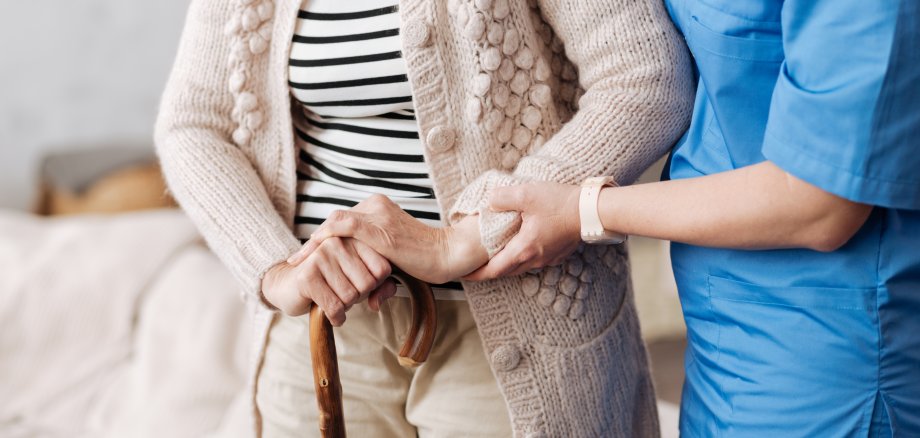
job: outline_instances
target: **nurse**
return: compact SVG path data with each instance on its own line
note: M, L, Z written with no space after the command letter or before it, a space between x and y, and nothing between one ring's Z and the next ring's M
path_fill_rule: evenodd
M597 240L589 231L596 220L612 241L621 233L672 240L672 258L689 338L680 428L685 437L766 437L920 436L920 2L845 0L670 0L669 13L686 38L696 63L699 79L693 122L671 154L665 182L602 189L599 196L574 185L536 183L493 191L492 209L521 211L522 229L472 280L519 274L555 261L573 250L581 239Z

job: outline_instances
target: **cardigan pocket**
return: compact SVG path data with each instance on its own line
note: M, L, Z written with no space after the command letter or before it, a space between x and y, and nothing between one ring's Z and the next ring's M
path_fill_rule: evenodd
M561 347L570 348L588 344L597 339L608 336L615 327L625 309L633 307L627 250L625 245L607 246L583 245L581 251L573 254L561 265L546 268L538 275L528 275L521 281L524 294L530 296L531 312L535 320L534 331L527 336L537 344L551 347ZM638 338L638 329L634 335Z

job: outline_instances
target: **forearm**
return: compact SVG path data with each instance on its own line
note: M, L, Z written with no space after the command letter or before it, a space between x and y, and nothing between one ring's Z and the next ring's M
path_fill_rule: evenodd
M732 171L695 178L607 189L601 192L598 209L605 228L625 233L705 246L748 249L802 247L820 250L832 250L844 243L858 229L868 216L872 208L836 197L789 175L771 163L765 162Z

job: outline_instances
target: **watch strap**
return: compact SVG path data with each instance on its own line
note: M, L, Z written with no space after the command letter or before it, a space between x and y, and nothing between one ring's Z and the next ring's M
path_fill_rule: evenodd
M602 176L600 177L592 177L585 180L582 185L579 201L579 212L581 228L581 237L584 242L591 244L616 244L621 243L626 240L626 235L605 230L599 216L598 207L599 196L602 188L609 186L615 186L613 178L608 176Z

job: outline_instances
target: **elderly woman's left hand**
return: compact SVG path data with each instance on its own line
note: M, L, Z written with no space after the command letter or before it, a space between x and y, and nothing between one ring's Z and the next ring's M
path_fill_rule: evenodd
M471 216L450 227L438 228L429 226L412 217L386 196L374 195L349 210L341 210L333 212L303 247L287 261L295 265L305 259L324 240L331 237L353 237L368 245L406 273L426 282L437 284L456 279L483 265L488 259L488 255L480 243L477 217Z

